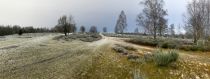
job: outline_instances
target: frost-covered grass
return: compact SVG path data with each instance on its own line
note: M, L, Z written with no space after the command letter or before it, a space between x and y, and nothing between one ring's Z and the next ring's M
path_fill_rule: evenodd
M54 36L59 34L49 33L27 33L29 34L24 34L20 36L16 34L14 35L12 35L4 36L4 38L0 38L0 48L3 47L13 45L24 43L29 41L29 44L33 39L33 41L38 40L40 40L50 38L49 36Z
M23 47L19 47L12 50L1 50L0 52L5 52L1 54L0 61L0 67L1 69L0 74L0 78L9 79L35 79L33 78L50 79L52 78L57 79L61 78L64 79L70 79L74 78L77 73L81 70L86 67L87 64L91 62L91 57L94 52L90 52L93 50L91 49L90 51L91 46L90 46L86 43L78 41L69 42L50 40L53 38L51 38L44 40L40 40L40 42L36 42L36 44L30 45Z
M133 53L137 53L141 55L148 52L152 52L156 48L145 49L149 47L143 47L137 46L133 44L128 44L132 47L127 47L126 42L119 41L115 41L105 38L98 41L90 42L84 42L75 40L71 41L57 40L52 40L53 37L61 35L59 34L54 35L38 36L37 39L32 36L32 40L26 41L21 41L26 43L21 43L19 47L15 48L0 50L0 78L9 79L37 79L35 78L42 79L127 79L139 78L148 79L188 79L193 78L209 79L210 69L210 65L209 61L210 53L203 53L201 56L201 53L192 53L180 51L179 50L180 58L176 63L171 65L167 67L159 67L153 62L140 63L136 62L132 62L128 60L127 56L115 52L112 47L115 43L119 44L126 45L125 49L126 48L130 49L134 47L136 51ZM29 38L21 38L24 39L31 39ZM164 52L168 50L163 49ZM8 45L13 45L12 43Z

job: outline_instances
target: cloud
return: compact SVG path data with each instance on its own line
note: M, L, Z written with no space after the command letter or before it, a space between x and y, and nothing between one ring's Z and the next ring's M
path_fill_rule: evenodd
M65 15L63 14L68 15L72 14L74 17L76 21L78 26L84 25L85 26L89 27L92 25L96 25L101 30L102 27L108 27L108 29L113 31L114 26L115 28L116 21L119 15L121 10L124 10L127 16L128 20L128 31L133 31L137 26L136 27L136 22L135 20L138 13L141 12L142 6L139 5L140 0L0 0L0 8L1 12L0 17L0 24L9 24L16 25L14 24L25 26L47 27L52 27L57 24L57 20L60 16ZM168 18L169 20L169 24L178 24L182 23L182 15L185 11L185 9L187 1L185 0L165 0L166 6L165 8L167 9L169 14Z

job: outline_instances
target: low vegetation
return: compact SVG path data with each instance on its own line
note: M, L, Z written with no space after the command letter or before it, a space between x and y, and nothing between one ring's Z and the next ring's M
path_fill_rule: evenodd
M187 40L182 39L168 38L159 38L156 40L155 40L148 36L149 37L144 36L146 37L140 37L132 38L124 41L131 43L142 45L156 47L164 48L173 49L178 49L188 51L210 51L209 43L207 41L204 45L204 43L205 42L201 41L196 44L193 44L191 41L186 39Z
M167 66L172 63L177 61L177 60L179 56L179 54L175 51L173 50L168 52L164 52L159 50L155 52L154 56L154 60L156 64L156 65L161 66Z
M42 28L27 27L22 27L17 25L11 26L10 25L6 26L0 25L0 36L2 36L16 34L22 35L24 33L44 33L49 32L47 33L54 31L52 29Z
M103 33L103 35L109 37L114 37L125 38L129 38L140 37L138 36L142 35L144 34L134 33L128 33L130 34L123 33L119 34L113 33Z
M167 66L172 63L177 61L177 60L179 56L180 55L176 52L178 51L173 50L166 52L162 52L164 51L158 50L154 51L154 53L145 53L142 55L138 54L138 52L135 52L137 49L133 47L129 46L119 45L121 44L115 44L113 48L112 48L115 52L120 53L123 55L127 56L127 59L130 61L140 63L150 62L154 61L155 64L159 66ZM131 49L133 50L130 50Z
M52 39L56 40L62 40L69 41L78 40L86 42L91 42L100 40L102 38L99 34L95 33L91 33L87 34L71 34L66 36L60 35L62 36L58 36Z

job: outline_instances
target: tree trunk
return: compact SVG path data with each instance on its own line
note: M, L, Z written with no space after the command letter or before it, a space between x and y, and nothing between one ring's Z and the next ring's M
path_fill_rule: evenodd
M157 36L155 35L157 35L156 31L157 33L156 29L157 31L156 24L154 21L154 27L153 25L154 29L154 40L156 40Z
M65 23L64 28L64 33L66 37L67 35L67 27Z
M159 36L162 36L162 30L159 31Z
M193 42L195 42L193 43L197 45L198 38L198 34L196 33L195 33Z
M198 38L194 37L194 42L193 40L194 44L197 44L197 39Z
M67 36L67 33L65 33L65 36Z
M156 40L157 36L156 37L156 32L154 32L154 40Z

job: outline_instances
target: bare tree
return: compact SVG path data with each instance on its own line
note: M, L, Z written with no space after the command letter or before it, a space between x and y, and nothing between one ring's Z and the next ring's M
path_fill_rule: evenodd
M78 30L77 29L76 25L72 25L70 26L71 28L71 32L74 33Z
M60 27L59 26L63 27L63 31L66 37L67 35L67 30L68 32L67 28L68 24L67 19L67 15L66 17L65 15L61 17L58 21L58 25L56 26Z
M72 15L71 15L68 17L65 15L61 17L58 21L58 25L55 26L57 27L54 27L61 31L61 29L64 33L66 37L67 35L67 34L71 32L75 32L76 30L75 31L76 27L76 24L74 20Z
M159 36L162 36L165 32L166 34L167 26L167 21L164 17L160 17L160 19L158 25L158 30Z
M105 27L103 27L103 32L106 33L107 32L107 28Z
M22 29L20 29L18 33L18 34L20 37L23 33Z
M139 33L139 29L137 27L134 31L134 33Z
M210 28L210 0L207 0L206 5L205 9L206 7L206 18L205 31L205 37L208 42L208 39L210 35L210 30L209 32Z
M204 34L208 32L205 32L205 28L207 28L209 17L207 17L209 14L208 10L210 9L206 6L210 4L208 3L209 1L207 3L207 0L191 0L193 1L189 3L187 7L187 15L185 16L186 20L186 22L185 20L186 24L185 29L190 33L192 33L193 37L194 44L195 42L196 44L198 40L204 36Z
M68 31L69 29L68 33L72 32L72 33L76 32L77 28L76 29L76 24L73 16L71 14L68 18Z
M97 27L95 26L91 26L90 30L88 31L91 33L97 33Z
M80 28L80 32L84 33L86 29L84 28L86 27L82 26Z
M144 5L144 7L143 12L138 15L137 17L137 21L139 26L143 26L148 33L153 34L155 40L156 40L158 29L161 36L165 28L167 21L165 18L165 17L167 14L166 9L165 11L163 7L164 5L164 1L162 0L145 0L142 2L140 3Z
M175 29L174 24L171 24L169 30L171 36L174 37L175 35Z
M119 15L119 19L118 17L117 23L115 27L115 33L123 33L125 29L127 26L127 21L126 16L124 11L121 11L121 14Z

